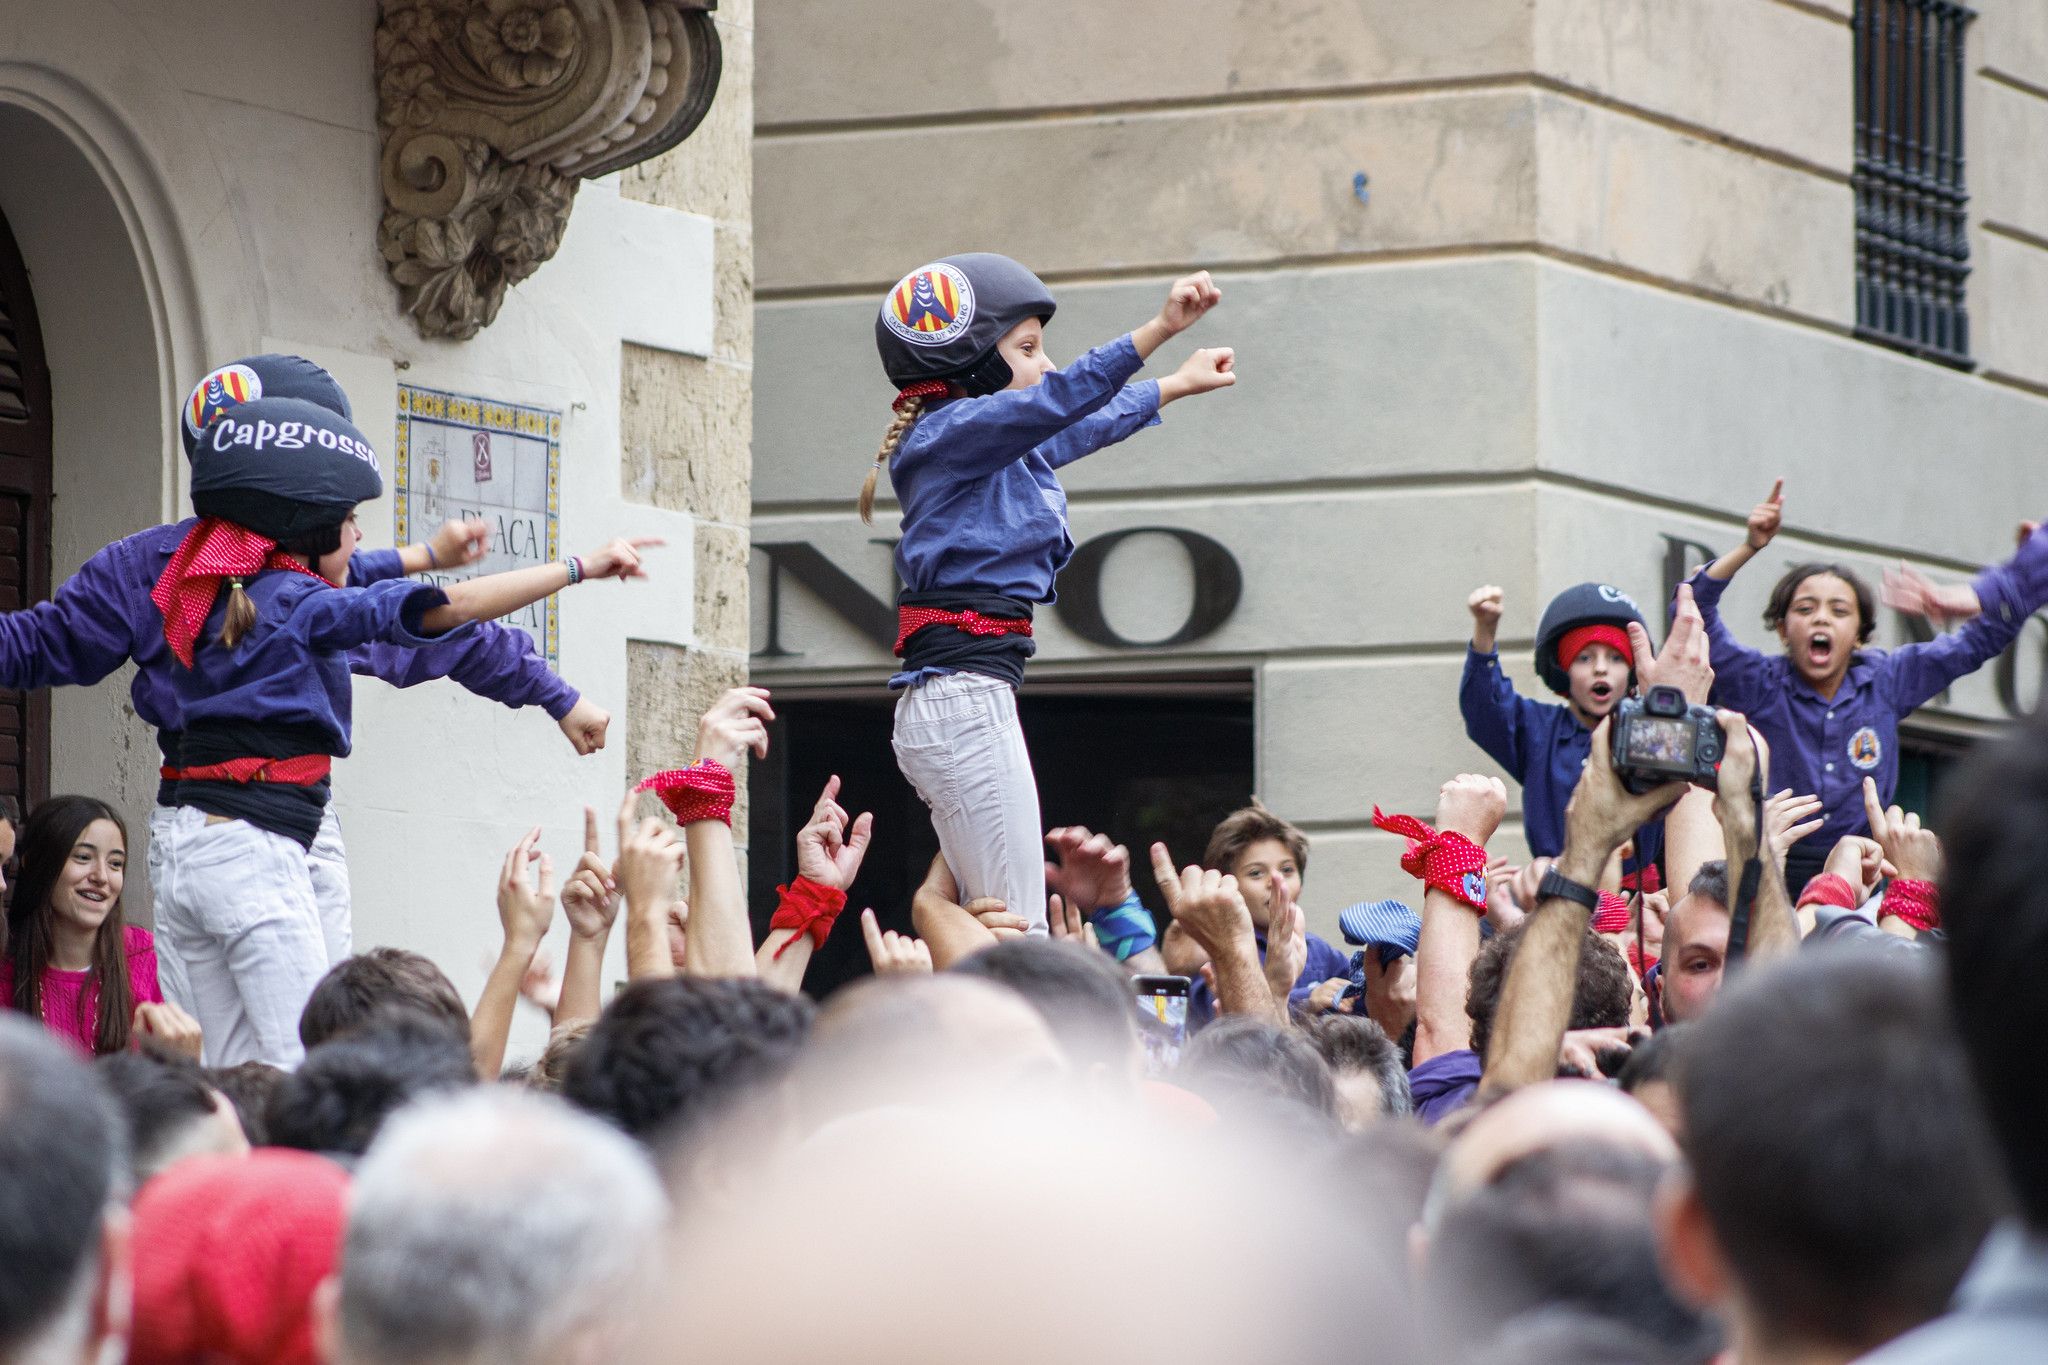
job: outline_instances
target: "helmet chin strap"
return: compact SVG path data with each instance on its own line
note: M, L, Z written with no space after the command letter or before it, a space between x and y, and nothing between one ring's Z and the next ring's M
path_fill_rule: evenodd
M997 392L1008 387L1014 376L1012 368L1002 356L999 347L992 347L959 373L951 377L952 382L958 385L970 396L979 396Z

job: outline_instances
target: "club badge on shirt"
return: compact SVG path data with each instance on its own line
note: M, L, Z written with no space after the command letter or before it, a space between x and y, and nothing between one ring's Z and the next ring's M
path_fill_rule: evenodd
M1848 755L1853 765L1860 770L1867 772L1876 768L1882 759L1882 744L1874 728L1866 726L1853 733L1848 745Z

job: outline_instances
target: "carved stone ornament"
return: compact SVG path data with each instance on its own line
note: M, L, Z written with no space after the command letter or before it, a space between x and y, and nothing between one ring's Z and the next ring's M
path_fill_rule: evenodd
M579 178L597 176L660 154L684 140L704 118L720 81L721 47L710 13L717 0L382 0L374 52L383 142L381 177L386 206L377 240L405 308L423 336L468 339L495 318L507 288L531 275L559 246Z

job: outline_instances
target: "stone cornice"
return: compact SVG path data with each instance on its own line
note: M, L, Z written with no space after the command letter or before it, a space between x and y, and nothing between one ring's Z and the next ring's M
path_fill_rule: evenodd
M558 248L579 180L657 156L685 139L702 120L718 87L722 50L710 13L717 0L383 0L374 42L385 206L377 241L405 309L424 336L469 339L495 318L507 289L532 274Z

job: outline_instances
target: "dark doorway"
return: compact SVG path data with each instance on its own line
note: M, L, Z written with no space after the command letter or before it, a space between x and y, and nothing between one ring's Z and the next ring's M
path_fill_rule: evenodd
M1198 862L1213 824L1248 800L1253 788L1254 724L1250 677L1237 676L1033 685L1023 691L1019 708L1039 782L1042 814L1048 828L1079 823L1131 847L1135 888L1164 925L1163 908L1149 872L1148 845L1162 839L1180 863ZM849 898L849 909L810 968L805 988L819 997L868 970L856 911L872 906L885 927L910 931L910 898L938 849L928 810L898 772L890 745L894 698L880 688L819 697L778 691L769 760L753 762L750 781L750 901L758 940L776 904L776 887L794 876L794 839L831 774L842 777L841 804L852 812L873 811L877 820L874 843Z
M50 590L50 518L52 439L50 379L26 269L5 219L0 216L0 611L15 611L48 598ZM49 704L47 691L30 693L0 688L0 792L27 808L49 795Z

